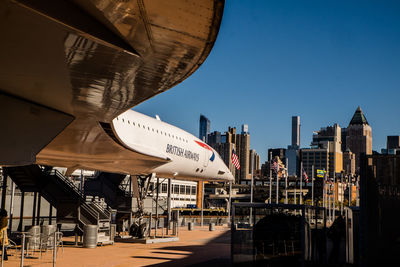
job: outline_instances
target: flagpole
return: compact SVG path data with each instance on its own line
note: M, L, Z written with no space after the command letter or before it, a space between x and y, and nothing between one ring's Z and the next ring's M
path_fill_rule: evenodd
M332 189L331 179L330 179L328 187L328 203L329 215L329 219L332 223L332 216L331 201L331 187Z
M325 167L323 170L324 174L322 182L322 207L325 208L326 208L325 202L326 198L326 183L325 185L326 176Z
M303 163L301 160L301 167L300 182L300 205L303 204L303 194L302 190L303 176Z
M279 163L277 163L278 165L278 172L276 174L276 204L279 204Z
M334 170L333 175L333 191L332 208L332 221L336 220L335 219L336 205L336 201L335 201L337 196L336 195L336 173Z
M349 189L348 190L349 198L348 207L352 206L351 205L352 195L352 184L351 175L350 177L348 173L347 176Z
M343 177L344 173L342 171L341 176L341 187L340 185L341 191L341 215L343 215L343 211L344 197L344 190L343 181Z
M272 161L272 152L270 152L270 177L269 192L269 204L273 203L272 202L272 163L271 165Z
M230 181L229 184L229 198L228 202L229 200L227 207L229 211L228 214L228 221L227 219L228 225L229 225L231 221L230 219L231 217L231 199L232 185L232 181ZM233 176L232 159L229 163L231 173Z
M312 165L312 206L314 206L314 165Z
M253 192L254 176L253 170L254 168L254 157L252 158L251 171L251 193L250 200L252 204L253 202ZM253 218L252 212L253 214L253 209L251 206L250 211L250 224L251 226L253 222L252 221L252 216Z
M288 158L286 158L286 165L285 180L285 204L288 204L288 189L287 191L288 187Z

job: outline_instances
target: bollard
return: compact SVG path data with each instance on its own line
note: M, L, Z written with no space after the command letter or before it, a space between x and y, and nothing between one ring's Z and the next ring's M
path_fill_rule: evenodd
M25 241L25 233L23 233L22 236L22 240L21 244L22 242L21 246L22 244L21 253L21 257L20 266L23 267L24 263L24 257Z
M215 229L215 223L210 223L209 226L209 231L214 231Z
M2 245L2 250L1 263L1 267L3 267L4 256L5 250L5 236L6 230L3 230L3 234Z
M54 232L53 248L53 267L55 267L56 261L56 256L57 250L56 252L57 247L57 243L56 245L57 241L56 239L57 235L57 232Z
M188 230L190 231L194 230L194 223L192 222L188 222Z

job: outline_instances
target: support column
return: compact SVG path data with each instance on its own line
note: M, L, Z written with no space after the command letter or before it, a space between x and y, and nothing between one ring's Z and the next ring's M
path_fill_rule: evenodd
M227 222L230 223L231 223L231 211L232 195L232 182L229 182L229 192L228 207L229 211L228 214L228 218Z
M37 192L34 192L34 199L32 211L32 226L36 225L35 224L36 212L37 196Z
M157 185L156 190L156 217L155 234L156 237L157 235L158 225L159 221L158 210L159 192L159 177L157 177L156 181Z
M202 189L201 194L201 228L203 225L203 218L204 202L204 181L202 181L201 184L201 191Z
M52 215L53 207L49 202L49 225L53 224L52 223Z
M40 221L40 217L41 203L41 195L39 192L38 197L37 211L36 220L36 225L39 225Z
M20 207L20 220L17 231L22 232L23 224L24 205L24 202L25 194L22 190L21 192L21 196Z
M1 209L5 209L6 199L7 183L7 178L8 176L6 171L3 167L3 181L2 188L1 205Z
M171 214L171 180L169 177L168 181L167 196L167 227L166 231L168 236L170 228Z
M12 230L12 226L13 214L14 205L15 189L15 184L11 179L11 193L10 200L9 217L9 231L11 234Z

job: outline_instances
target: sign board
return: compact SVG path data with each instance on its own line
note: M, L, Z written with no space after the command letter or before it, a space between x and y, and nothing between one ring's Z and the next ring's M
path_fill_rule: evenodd
M317 177L323 178L325 175L326 171L318 169L317 170Z

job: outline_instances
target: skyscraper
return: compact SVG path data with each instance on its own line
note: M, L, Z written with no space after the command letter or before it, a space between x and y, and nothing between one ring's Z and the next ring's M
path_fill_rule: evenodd
M260 158L257 152L253 149L251 149L250 151L249 166L249 170L251 175L253 169L253 174L255 178L257 176L257 172L260 168Z
M343 154L343 169L346 174L350 174L354 175L355 173L355 157L354 153L351 152L350 149L346 149L345 153L344 151Z
M236 172L236 180L239 181L249 179L251 178L250 171L249 161L250 157L250 135L248 131L248 126L244 124L243 126L242 124L242 133L236 135L236 152L239 159L240 164L241 168Z
M387 136L387 147L388 151L390 149L399 149L400 147L400 136Z
M346 143L348 149L355 154L355 160L356 172L358 172L360 167L360 156L362 152L368 155L372 155L372 129L360 107L358 107L353 116L347 128L347 132Z
M232 163L232 150L235 149L236 151L236 128L229 127L228 131L226 131L223 135L219 132L214 132L208 135L208 144L215 149L229 168L231 171L234 177L236 177L236 170ZM239 182L236 179L235 182Z
M242 134L247 133L248 133L248 125L247 124L243 124L242 127Z
M221 143L221 136L222 138L221 132L217 131L215 131L209 134L208 135L207 139L207 143L211 146L218 143Z
M343 169L343 155L341 149L341 128L337 123L332 126L324 127L318 131L314 133L310 149L302 149L301 152L302 157L303 167L308 174L311 174L312 167L314 164L314 171L316 174L316 169L325 169L328 173L328 177L334 177L334 173L340 173Z
M291 145L289 145L285 155L288 162L288 166L286 166L288 170L288 174L292 176L298 176L299 174L299 160L300 138L300 116L292 116L292 140Z
M294 146L300 147L300 116L292 116L292 141L291 145Z
M208 135L210 132L210 121L208 118L201 114L200 117L199 137L201 140L207 143L208 141Z
M277 155L284 164L286 160L286 149L284 148L270 148L272 149L268 149L268 161L271 161L271 155L274 159Z

